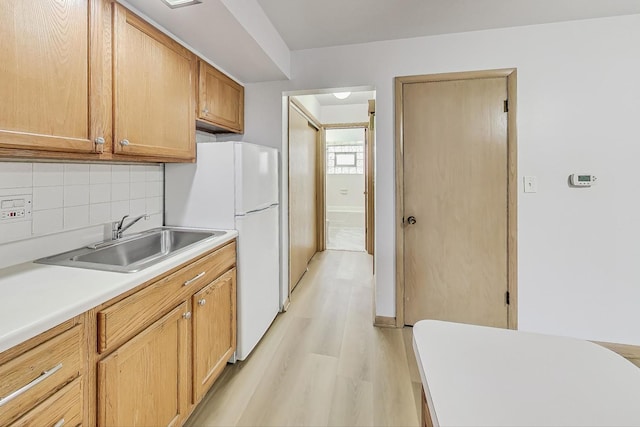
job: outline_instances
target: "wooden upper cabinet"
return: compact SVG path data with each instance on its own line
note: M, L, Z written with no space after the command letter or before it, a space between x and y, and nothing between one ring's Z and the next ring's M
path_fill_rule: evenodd
M102 61L93 51L100 52L101 47L93 44L103 40L94 33L101 31L100 24L102 0L60 0L52 1L30 0L1 0L0 13L0 149L8 148L29 150L80 153L90 153L94 151L94 138L102 135L100 126L95 126L97 119L103 112L99 103L92 105L91 92L93 87L101 83ZM95 74L96 78L90 77L90 72Z
M118 155L160 157L170 160L190 160L195 158L195 95L196 57L189 51L120 5L114 4L113 38L114 88L114 153Z
M237 133L244 133L244 87L216 69L203 61L199 59L198 92L198 118L203 128L215 130L225 130Z

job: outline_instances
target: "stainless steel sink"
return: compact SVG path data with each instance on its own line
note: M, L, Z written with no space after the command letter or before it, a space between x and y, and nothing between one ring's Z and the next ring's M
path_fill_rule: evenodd
M97 244L37 260L36 263L67 266L99 270L119 272L136 272L160 262L187 249L194 244L219 237L227 233L223 231L190 230L166 227L162 227L120 239Z

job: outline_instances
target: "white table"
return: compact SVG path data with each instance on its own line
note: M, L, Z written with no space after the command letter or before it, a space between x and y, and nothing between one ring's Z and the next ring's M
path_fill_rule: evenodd
M413 345L422 379L426 402L434 426L528 426L640 426L640 369L619 355L589 341L509 330L428 320L415 323L413 330Z

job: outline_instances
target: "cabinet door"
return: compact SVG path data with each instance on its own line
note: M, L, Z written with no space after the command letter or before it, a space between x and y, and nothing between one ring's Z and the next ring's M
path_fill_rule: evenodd
M106 358L98 363L98 425L103 426L170 426L177 425L183 421L186 414L188 403L188 376L187 372L188 360L188 320L187 303L185 302L132 339Z
M244 87L240 85L213 67L200 60L199 63L199 103L198 118L216 126L239 133L244 133Z
M0 0L0 148L13 148L33 150L88 153L94 151L94 138L100 135L95 122L97 111L101 106L96 102L91 105L90 88L100 80L89 76L90 70L98 76L102 70L99 58L92 54L94 46L89 46L90 32L95 33L101 14L100 0Z
M162 157L179 160L195 158L195 76L196 58L192 53L118 4L114 4L114 150L115 154Z
M234 354L236 344L236 273L235 267L194 295L192 303L194 315L193 322L193 403L197 402L207 391L224 368L228 359Z

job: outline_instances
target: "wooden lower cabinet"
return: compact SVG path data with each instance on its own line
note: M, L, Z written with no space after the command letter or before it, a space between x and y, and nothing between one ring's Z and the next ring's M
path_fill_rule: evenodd
M10 427L33 427L52 426L56 427L69 426L78 426L82 424L82 418L83 414L82 409L82 379L78 378L69 384L32 410Z
M421 414L422 420L421 427L434 427L433 421L427 404L425 392L423 387L421 387Z
M183 303L104 359L98 363L98 426L171 426L178 425L184 420L188 407L188 376L187 372L188 344L188 310L187 303Z
M97 409L89 409L88 424L102 426L179 426L183 424L223 370L236 348L236 243L233 241L213 251L143 285L135 291L106 303L91 312L93 331L87 334L93 336L93 341L88 344L94 348L91 365L97 382L87 393L89 399L97 395Z
M236 347L236 269L234 268L203 288L192 297L193 315L192 325L193 329L193 403L198 402L208 390L224 368L227 362L234 352Z
M51 425L58 421L63 413L58 403L52 402L60 398L59 390L73 382L80 384L84 370L83 362L84 350L82 346L82 327L75 320L64 326L71 328L65 331L54 328L53 332L46 332L25 343L25 352L15 352L11 349L0 355L0 426L13 425L47 425L39 421L58 417ZM81 393L76 393L77 405L81 405ZM3 363L6 353L8 360ZM78 418L83 413L79 411ZM46 408L55 408L50 411Z
M223 370L236 348L236 244L234 240L150 280L129 291L0 354L0 426L127 426L179 426L183 424Z

